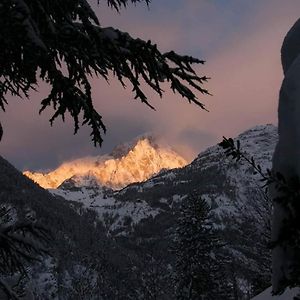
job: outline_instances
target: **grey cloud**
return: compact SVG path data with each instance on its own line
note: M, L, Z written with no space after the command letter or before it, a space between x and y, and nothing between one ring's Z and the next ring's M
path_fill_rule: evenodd
M41 119L39 123L27 123L26 126L15 128L12 123L7 124L7 129L1 145L1 154L18 168L22 170L28 169L33 170L42 170L51 169L57 166L64 161L80 157L91 155L96 155L108 153L119 143L132 139L136 136L150 130L150 126L145 122L137 124L135 120L128 120L125 115L125 118L110 119L107 123L107 134L103 136L104 140L102 148L94 147L89 137L90 129L86 127L82 127L77 135L73 135L73 122L68 117L65 123L59 121L51 128L47 121L43 123Z

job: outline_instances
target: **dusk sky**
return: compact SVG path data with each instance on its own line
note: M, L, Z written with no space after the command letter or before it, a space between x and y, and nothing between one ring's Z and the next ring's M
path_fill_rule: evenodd
M197 67L198 73L208 75L211 79L206 86L214 96L203 96L199 94L199 99L206 104L209 113L202 110L174 94L164 86L166 92L162 99L147 89L149 98L156 111L152 111L144 105L133 99L130 86L125 91L116 79L112 78L109 85L101 79L93 79L94 105L103 117L108 130L101 149L93 147L89 134L91 129L83 126L77 135L73 136L73 123L68 117L64 123L58 119L51 129L48 120L52 112L50 108L41 115L37 115L41 101L49 89L45 84L41 84L38 92L31 93L30 100L22 100L9 97L9 104L5 113L1 111L0 116L4 131L4 135L0 145L0 154L20 169L42 170L54 168L64 161L88 155L95 155L109 152L116 144L127 141L142 133L152 131L164 136L170 144L176 147L190 158L206 148L220 141L223 135L234 136L255 125L277 122L277 109L278 93L282 78L282 71L280 63L280 49L284 35L300 16L300 0L152 0L149 10L145 4L131 5L119 14L106 7L106 1L102 1L100 6L94 6L102 26L118 27L121 31L127 31L133 36L155 41L162 51L175 50L180 53L196 56L206 61L206 65Z

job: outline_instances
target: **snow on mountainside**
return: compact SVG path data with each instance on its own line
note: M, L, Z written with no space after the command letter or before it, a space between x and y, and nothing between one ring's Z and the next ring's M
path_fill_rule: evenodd
M173 205L192 191L197 190L207 201L213 208L215 217L215 223L224 226L224 223L236 222L245 218L256 218L258 223L263 220L259 220L261 213L269 208L265 202L262 190L260 187L260 178L258 174L253 174L253 170L248 164L243 161L235 162L231 159L226 157L222 148L218 146L213 146L198 155L198 157L190 164L180 169L166 171L159 174L142 183L130 185L119 192L115 194L115 198L123 201L130 199L135 199L139 201L145 200L151 206L159 207L166 206L172 207ZM242 149L250 156L254 157L256 162L261 166L263 170L271 167L271 160L277 139L277 128L272 125L267 125L263 126L257 126L243 133L236 138L240 140Z
M254 295L260 292L270 284L270 255L267 245L269 230L270 203L266 199L260 186L259 175L254 173L249 165L243 161L236 162L224 155L224 151L218 146L213 146L203 152L190 164L184 167L171 170L162 171L153 177L141 183L133 183L118 191L91 184L92 177L86 177L87 185L77 184L76 178L67 181L58 189L49 190L54 195L61 196L68 200L82 203L84 207L94 209L97 213L108 234L117 237L122 237L134 244L149 239L155 242L157 248L168 253L168 246L172 241L181 201L194 190L203 197L212 207L212 222L227 246L224 248L231 259L229 268L233 268L234 275L239 285L239 294L244 295ZM237 137L240 141L242 150L254 157L256 162L264 169L270 168L272 155L277 141L277 129L274 125L255 126ZM261 287L257 286L260 282Z
M222 224L235 215L239 220L247 215L251 217L267 207L258 207L257 201L261 200L263 192L259 187L259 175L254 175L250 166L242 161L236 163L224 155L224 151L218 146L213 146L203 152L190 164L182 168L171 170L164 170L155 176L142 183L134 183L117 192L97 184L97 179L92 172L83 176L74 176L67 180L57 189L50 189L51 193L61 196L67 199L83 203L85 207L95 209L102 220L107 214L111 216L110 227L119 231L129 217L134 225L142 219L153 217L166 208L171 209L174 204L193 190L200 190L201 194L214 208L216 223ZM257 163L264 169L271 168L271 159L277 139L277 128L271 124L263 126L257 126L245 132L238 137L245 152L254 157ZM249 195L253 199L249 203Z
M97 182L97 184L115 189L119 189L124 187L131 183L144 181L164 169L171 169L185 166L187 164L186 160L168 146L161 145L155 137L147 135L139 138L130 143L120 145L115 148L110 155L83 158L64 163L56 169L48 173L41 173L26 171L23 174L30 178L44 188L58 188L64 181L72 179L78 185L86 185L88 180L92 180L93 183Z

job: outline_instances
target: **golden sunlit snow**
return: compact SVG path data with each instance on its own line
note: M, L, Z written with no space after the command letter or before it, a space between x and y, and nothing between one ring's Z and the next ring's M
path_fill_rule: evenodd
M99 184L115 189L120 189L133 182L140 182L146 180L163 169L171 169L185 166L188 162L169 147L154 147L146 137L138 141L133 148L126 154L118 159L108 155L104 156L92 157L80 159L64 163L56 169L48 173L40 173L25 171L23 174L30 178L44 188L56 188L66 180L75 176L85 176L94 177Z

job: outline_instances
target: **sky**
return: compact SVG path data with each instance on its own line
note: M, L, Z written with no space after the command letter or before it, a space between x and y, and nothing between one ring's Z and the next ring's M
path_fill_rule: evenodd
M9 103L5 112L0 111L0 118L5 131L0 146L0 154L21 170L49 170L68 160L85 156L109 153L116 144L128 141L145 132L155 132L163 137L190 160L205 148L222 140L222 136L232 137L258 124L277 123L277 110L278 94L283 76L280 60L280 49L284 36L300 15L300 0L152 0L148 9L145 4L131 5L119 14L106 7L106 1L101 1L99 7L91 0L102 26L107 27L113 26L130 33L134 37L138 37L155 42L162 51L175 50L179 53L196 56L206 61L205 66L196 66L197 73L211 78L205 87L211 92L212 96L203 96L199 94L199 100L205 104L209 112L204 111L173 93L164 85L165 93L162 99L147 89L150 102L156 107L155 112L133 98L130 87L124 90L115 78L111 78L109 84L100 79L92 79L94 105L103 117L107 130L102 148L95 148L90 139L88 127L82 127L77 135L73 136L73 122L67 117L65 123L59 120L51 128L48 121L52 113L51 108L39 116L40 100L46 96L49 87L41 82L38 92L30 93L30 99L20 99L8 97Z

